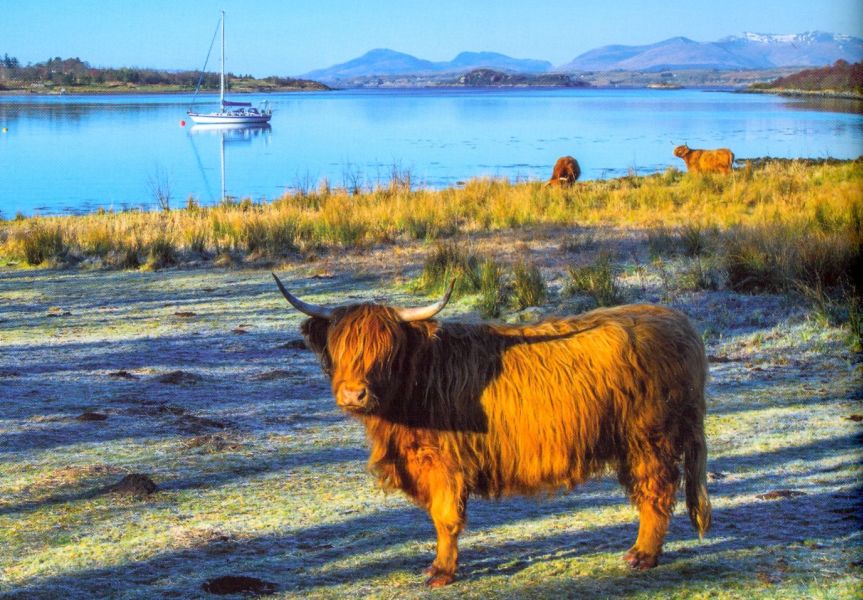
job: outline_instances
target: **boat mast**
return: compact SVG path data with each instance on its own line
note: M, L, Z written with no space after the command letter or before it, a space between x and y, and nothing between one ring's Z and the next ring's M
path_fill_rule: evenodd
M221 21L221 63L220 86L220 98L221 112L225 112L224 97L224 90L225 84L224 80L225 74L225 12L223 9L221 12L222 17Z

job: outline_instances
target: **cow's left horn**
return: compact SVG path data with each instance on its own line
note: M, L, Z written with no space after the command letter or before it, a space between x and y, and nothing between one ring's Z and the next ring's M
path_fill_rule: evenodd
M278 287L285 298L293 307L307 315L313 317L317 317L325 319L331 319L333 315L333 309L311 304L304 302L291 294L284 286L275 273L272 273Z
M445 307L449 300L454 288L457 278L452 278L444 295L438 302L424 307L404 308L394 308L398 316L402 321L407 322L425 320L432 318Z

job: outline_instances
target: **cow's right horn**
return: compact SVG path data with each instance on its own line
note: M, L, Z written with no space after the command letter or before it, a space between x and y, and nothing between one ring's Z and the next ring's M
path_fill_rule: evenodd
M326 319L331 319L333 315L333 310L329 308L324 307L307 303L293 296L284 286L275 273L272 273L278 287L285 298L293 307L307 315L312 317L316 317Z
M453 291L457 278L452 278L444 295L438 302L424 307L402 308L396 308L394 309L401 320L405 322L417 321L430 319L443 309L448 302Z

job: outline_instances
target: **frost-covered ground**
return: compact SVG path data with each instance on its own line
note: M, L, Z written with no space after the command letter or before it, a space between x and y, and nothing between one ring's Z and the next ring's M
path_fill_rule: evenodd
M383 495L365 471L366 453L362 428L337 410L314 358L297 343L300 318L279 296L267 269L183 269L154 272L0 269L0 598L214 598L201 585L222 575L243 575L274 583L274 597L738 597L859 597L863 556L861 365L845 344L845 333L813 319L803 307L781 296L742 296L725 291L675 292L663 288L663 279L648 265L632 269L625 280L631 300L665 301L685 311L705 335L711 366L707 428L714 528L701 543L678 509L659 568L643 573L630 571L620 558L636 537L637 517L613 477L596 480L568 495L470 502L468 528L462 537L459 579L445 590L426 591L421 572L433 556L435 531L425 515L398 495ZM416 244L279 269L302 297L324 303L387 297L397 303L427 302L405 289L428 248ZM559 298L562 258L553 240L538 238L520 245L540 261L553 292L545 313L566 312L581 301ZM159 487L152 495L136 498L105 491L130 472L148 475ZM477 319L468 296L445 309L445 319Z

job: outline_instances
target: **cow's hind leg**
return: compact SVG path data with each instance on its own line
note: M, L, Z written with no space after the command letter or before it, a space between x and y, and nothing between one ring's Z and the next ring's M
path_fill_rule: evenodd
M639 532L635 543L625 555L624 560L634 569L645 570L656 566L668 528L675 501L675 497L679 476L679 471L676 464L661 460L656 456L645 456L631 466L630 479L626 483L633 501L639 511Z

